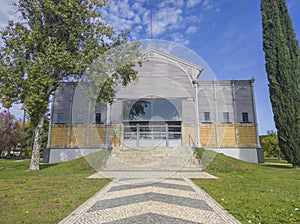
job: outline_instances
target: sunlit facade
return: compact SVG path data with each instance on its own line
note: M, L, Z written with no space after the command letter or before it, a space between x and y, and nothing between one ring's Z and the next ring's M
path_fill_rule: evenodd
M54 97L51 120L49 148L46 154L46 161L51 163L73 159L101 149L110 145L114 147L169 147L194 146L197 141L197 129L199 138L199 146L226 154L233 157L252 162L259 162L258 152L260 147L258 136L254 94L254 80L200 80L202 67L152 48L145 51L146 58L143 62L142 67L137 66L138 76L138 83L131 83L126 87L117 87L116 92L116 98L110 107L104 101L93 106L85 95L80 83L67 83L59 88Z

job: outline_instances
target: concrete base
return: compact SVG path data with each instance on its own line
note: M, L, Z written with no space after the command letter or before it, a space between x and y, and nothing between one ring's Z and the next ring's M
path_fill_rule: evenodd
M206 148L206 149L215 151L215 152L219 153L223 153L224 155L232 157L238 159L248 162L254 163L258 163L259 162L258 160L257 149L255 148Z
M49 159L48 163L50 164L64 162L76 159L101 150L103 149L49 149Z
M51 163L49 164L64 162L76 159L89 154L92 153L102 150L103 149L48 149L49 151L49 160L44 162L47 163ZM259 163L258 152L256 148L207 148L205 149L212 150L218 153L222 153L225 155L238 159L248 162L255 163Z

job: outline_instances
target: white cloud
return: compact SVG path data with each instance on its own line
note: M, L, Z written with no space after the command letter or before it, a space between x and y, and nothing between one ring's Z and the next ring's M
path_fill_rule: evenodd
M167 31L173 30L180 27L180 23L183 18L182 17L182 10L178 8L175 8L167 7L161 9L155 14L153 16L153 34L155 35L159 35Z
M136 39L138 35L137 36L137 32L140 32L141 28L139 26L143 23L142 21L143 17L140 15L145 15L146 10L139 1L135 2L132 6L127 0L124 1L112 1L109 5L109 6L104 8L101 12L107 23L113 26L116 30L116 31L127 30L131 30L131 36Z
M202 5L203 9L207 11L210 10L214 9L214 5L212 1L213 0L204 0L202 3Z
M17 10L15 6L14 5L14 1L10 0L0 0L1 7L0 8L0 29L4 28L8 23L9 20L17 20L18 16L17 14Z
M187 34L193 34L197 32L197 27L195 26L191 26L187 28L186 33Z
M184 5L184 0L163 0L159 3L158 4L158 8L169 7L169 6L174 7L174 6L177 7L183 7Z
M197 7L202 7L200 8L204 11L209 11L214 10L218 12L219 10L216 6L216 5L213 0L188 0L186 6L187 9L189 9Z
M150 15L150 11L149 10L147 11L144 13L143 12L142 19L143 25L148 25L149 23Z
M182 39L177 35L171 36L175 33L184 33L187 35L191 35L197 33L197 27L204 17L207 10L215 10L213 0L163 0L149 2L149 0L116 0L111 2L110 6L106 8L107 11L103 10L103 14L109 24L110 24L118 31L124 29L130 29L131 31L130 36L137 39L149 38L151 30L150 24L151 10L150 6L152 2L152 30L153 38L167 38L179 40ZM182 42L187 43L187 40Z
M132 9L139 15L143 15L147 10L147 9L143 7L143 5L137 2L136 2L132 5Z
M174 33L170 36L172 36L173 41L179 43L183 45L187 45L191 42L185 38L182 34L178 33Z
M186 7L189 8L190 8L194 7L202 2L202 0L188 0L187 3Z

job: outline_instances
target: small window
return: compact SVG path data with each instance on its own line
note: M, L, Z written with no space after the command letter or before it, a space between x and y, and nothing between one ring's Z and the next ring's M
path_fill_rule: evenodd
M96 113L95 120L96 125L97 124L101 124L101 113Z
M65 120L64 113L58 113L57 118L57 123L61 124L65 123Z
M223 112L223 122L225 123L229 123L229 112Z
M210 122L210 112L204 112L204 122Z
M248 113L247 112L243 112L242 115L242 123L249 123Z

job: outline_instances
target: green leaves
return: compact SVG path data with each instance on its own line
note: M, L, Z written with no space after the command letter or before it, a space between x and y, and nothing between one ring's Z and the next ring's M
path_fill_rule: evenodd
M124 41L120 41L120 42L102 54L91 63L86 70L82 77L81 86L83 86L85 91L85 95L90 98L92 102L99 102L103 100L107 102L112 103L115 96L115 88L128 85L131 81L136 81L137 77L137 72L133 68L136 64L141 58L141 54L139 50L139 43L137 42L125 43Z
M99 7L104 6L108 1L47 0L19 0L17 7L24 19L22 23L10 21L8 25L1 33L4 45L1 49L1 63L0 88L1 100L6 102L8 107L15 101L24 102L35 126L39 118L45 113L49 98L54 92L61 81L72 80L81 78L87 68L100 56L107 61L101 67L101 74L106 74L105 84L95 78L100 75L89 77L90 81L95 82L95 87L104 87L98 90L97 99L112 102L114 95L114 89L120 81L124 86L136 79L136 74L133 68L136 62L135 58L139 56L137 44L126 45L127 39L125 33L116 34L112 27L105 25L102 17L98 12ZM109 76L115 74L114 78Z
M269 0L261 0L261 4L263 28L263 45L266 61L266 70L268 74L270 96L274 117L275 124L278 131L279 145L287 160L295 165L300 165L300 122L298 118L300 114L300 87L300 52L299 47L289 14L284 0L273 1Z
M23 103L31 119L31 124L36 128L46 112L50 95L54 93L60 83L70 80L88 80L92 86L97 87L97 91L91 92L94 99L106 101L112 103L115 93L114 89L120 82L124 86L136 79L136 73L133 69L138 55L138 44L127 45L127 39L124 33L116 34L113 28L105 24L103 19L99 12L99 8L107 4L108 0L93 0L89 1L67 0L19 0L17 4L18 10L22 16L22 22L16 22L10 21L6 28L1 31L1 37L4 43L0 50L0 99L6 107L10 107L15 101ZM102 55L103 63L97 71L87 78L83 77L87 68ZM33 148L39 150L41 144L38 139Z

